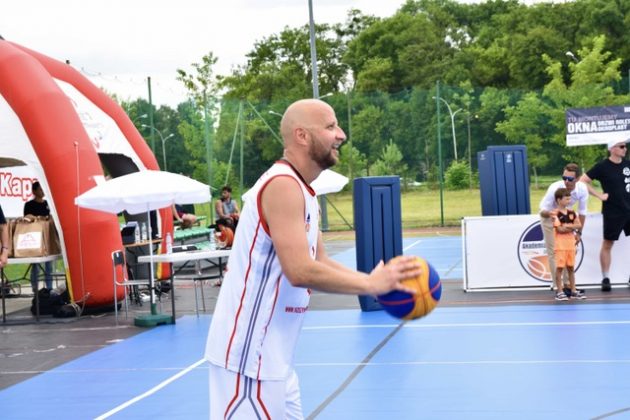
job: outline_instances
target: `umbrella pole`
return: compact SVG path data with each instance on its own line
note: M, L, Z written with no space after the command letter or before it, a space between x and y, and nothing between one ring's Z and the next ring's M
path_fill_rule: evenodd
M149 246L150 266L150 306L152 315L157 315L157 306L155 300L155 284L153 257L152 229L150 217L150 211L147 211L148 235Z
M151 313L149 314L137 316L134 320L134 324L141 327L156 326L156 325L173 323L173 317L158 313L155 301L154 278L153 249L152 251L153 244L152 241L152 231L150 215L150 210L147 209L148 234L150 263L150 301Z

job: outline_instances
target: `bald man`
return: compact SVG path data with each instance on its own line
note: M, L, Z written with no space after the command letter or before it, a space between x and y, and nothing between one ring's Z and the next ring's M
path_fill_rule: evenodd
M295 347L309 301L311 289L334 293L378 295L394 290L408 291L400 281L420 274L420 266L408 257L395 264L379 265L369 274L356 272L332 260L326 255L319 227L319 209L316 195L310 185L322 171L334 165L339 160L339 149L346 138L331 107L321 100L299 100L287 108L281 122L281 132L284 144L284 154L256 183L244 196L244 205L228 265L228 270L219 295L208 336L205 356L210 364L210 418L215 419L224 418L245 419L258 418L303 419L297 375L292 365Z

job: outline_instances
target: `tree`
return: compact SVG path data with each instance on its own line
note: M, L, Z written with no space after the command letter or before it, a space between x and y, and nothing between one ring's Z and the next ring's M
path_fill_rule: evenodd
M505 135L508 140L514 143L524 143L527 147L527 157L534 174L535 184L538 187L537 169L542 167L547 163L549 158L548 154L543 151L546 145L551 142L551 138L553 135L553 128L550 121L550 108L536 93L532 92L525 95L523 99L515 106L511 106L506 109L506 120L497 124L497 131Z
M384 121L384 114L381 109L373 105L369 105L357 112L353 118L353 144L359 150L361 154L367 157L367 166L368 172L371 165L382 149L384 143L383 139Z
M564 160L577 161L583 167L591 165L601 152L601 148L589 147L566 148L565 113L566 108L582 108L600 106L621 105L629 99L627 95L616 95L610 83L620 78L619 71L620 59L611 59L611 53L604 50L605 36L597 36L588 41L579 51L579 55L582 59L577 63L570 63L571 84L565 83L562 71L562 63L543 55L551 81L545 87L541 94L532 92L525 95L516 105L506 108L506 120L497 124L497 131L504 134L509 141L514 142L524 141L528 148L528 158L532 164L536 177L536 169L544 165L554 146L562 151Z
M367 160L365 156L359 152L359 150L348 144L344 144L340 150L340 157L339 162L335 165L334 170L350 178L351 182L354 178L367 176Z
M392 175L397 175L408 181L408 167L403 161L403 155L391 139L384 149L383 149L379 159L374 163L371 169L372 174L377 176Z
M469 187L469 179L470 167L468 163L464 161L453 161L445 173L445 185L447 189L452 190L457 190L464 189Z
M177 80L181 81L191 96L192 102L198 115L191 115L192 119L181 127L180 132L184 138L184 143L187 150L191 151L192 156L191 165L194 169L194 173L197 179L206 180L211 187L213 183L212 157L213 153L212 135L214 115L217 111L217 105L218 81L214 73L213 67L218 60L211 51L208 54L202 57L201 63L192 63L193 72L189 73L182 69L177 69ZM205 150L204 159L200 155L199 150ZM199 118L202 118L202 124L199 124Z

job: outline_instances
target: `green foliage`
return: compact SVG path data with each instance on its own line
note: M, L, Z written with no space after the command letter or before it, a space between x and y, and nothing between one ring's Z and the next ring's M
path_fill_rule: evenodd
M335 110L340 125L352 138L352 145L343 146L337 170L351 177L391 171L383 153L395 145L407 170L403 178L434 187L438 185L439 151L443 163L455 160L451 130L454 125L459 163L466 159L475 172L475 154L491 145L526 144L533 174L557 174L568 160L587 168L606 154L604 147L566 147L564 114L567 108L629 104L627 70L630 66L630 3L625 1L581 0L570 2L526 5L516 0L467 3L450 0L408 0L393 16L379 19L351 9L344 23L316 25L320 91ZM179 105L176 111L164 107L155 109L142 99L123 105L143 136L151 143L151 130L140 126L149 122L140 117L152 110L155 128L165 136L176 134L165 143L169 171L189 173L206 183L211 175L218 178L214 185L223 184L229 165L231 181L242 169L244 186L251 185L272 162L282 155L282 144L278 139L279 117L269 112L282 113L293 100L312 96L308 26L290 27L255 42L247 56L247 62L226 75L216 76L213 69L217 59L211 52L192 65L190 71L178 70L178 77L190 94L190 101ZM440 96L456 113L453 124L443 106L437 121L436 82L440 81ZM155 155L161 166L164 159L159 137L154 131ZM206 137L212 142L212 169L206 167ZM571 61L565 53L570 50L578 57L578 62ZM241 143L244 163L240 164ZM438 126L442 143L438 144Z
M358 177L363 177L367 175L367 161L364 155L361 154L358 149L346 143L340 150L340 158L338 163L335 167L334 170L346 176L351 180Z
M357 89L363 92L382 91L386 92L391 89L395 81L393 65L389 58L384 58L376 57L368 60L365 64L363 69L359 74L357 78Z
M353 141L354 145L363 155L367 157L367 164L371 165L380 152L382 147L382 143L384 126L384 113L379 107L372 105L368 105L353 116Z
M546 166L552 150L562 151L565 159L578 162L587 167L593 164L601 152L601 147L583 147L568 149L564 147L566 135L564 110L568 108L580 108L611 105L621 105L629 99L626 95L616 95L610 84L620 78L619 71L620 59L612 60L610 52L604 51L605 36L597 36L585 42L589 45L579 50L581 61L569 64L571 82L566 84L561 62L552 60L548 55L543 55L543 59L547 66L547 71L551 79L541 94L533 92L525 94L516 106L507 106L506 111L506 119L497 124L497 131L505 135L508 141L527 144L528 158L536 173L536 169Z
M470 187L470 173L471 169L469 164L465 161L453 161L446 171L445 174L445 187L450 190L456 190L468 188Z
M212 165L207 162L213 162L214 121L218 111L217 102L218 80L214 73L213 67L218 59L210 52L202 58L201 63L192 63L193 72L189 73L182 69L177 69L177 79L182 82L191 96L191 106L187 121L182 122L178 128L183 140L185 148L189 151L191 158L189 162L193 170L193 176L212 186L214 182Z
M409 169L403 160L403 156L398 147L390 140L389 144L384 148L380 157L371 167L370 174L376 176L397 175L405 179Z
M214 174L214 185L212 185L212 193L213 197L219 197L221 189L224 185L229 185L235 187L239 185L238 174L234 172L233 168L229 168L229 163L224 161L220 162L213 162Z

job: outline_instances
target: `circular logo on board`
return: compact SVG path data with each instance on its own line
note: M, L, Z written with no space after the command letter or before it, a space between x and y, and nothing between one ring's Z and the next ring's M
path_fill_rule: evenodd
M520 265L526 273L535 279L542 282L551 283L552 278L549 266L549 262L546 251L541 223L537 221L526 228L520 237L518 243L517 253ZM577 272L582 263L584 254L583 251L583 243L581 239L576 247L575 270Z

